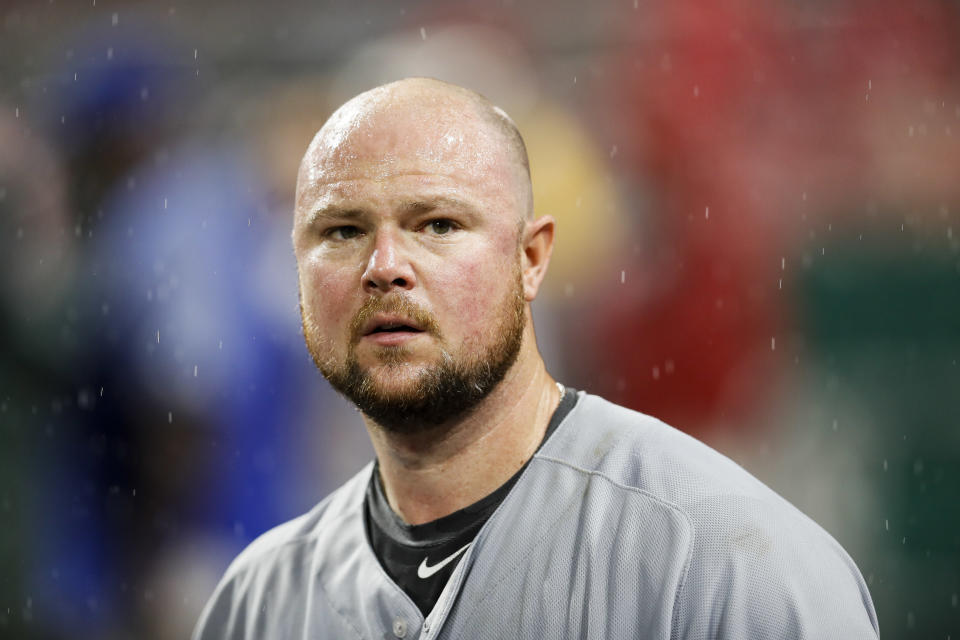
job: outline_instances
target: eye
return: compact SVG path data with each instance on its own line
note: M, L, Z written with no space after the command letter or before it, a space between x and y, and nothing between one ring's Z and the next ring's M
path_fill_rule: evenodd
M437 219L429 222L425 227L437 235L445 235L454 230L456 225L451 220L445 219Z
M360 235L361 231L358 227L350 225L343 225L345 226L340 226L329 229L326 233L328 237L334 240L347 240L352 239Z

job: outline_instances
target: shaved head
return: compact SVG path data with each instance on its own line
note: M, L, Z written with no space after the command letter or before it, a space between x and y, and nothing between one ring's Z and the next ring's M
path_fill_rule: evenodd
M323 166L322 159L348 160L340 151L349 148L359 135L371 135L370 128L374 122L404 112L419 115L413 122L422 131L445 131L444 142L456 144L470 144L473 140L456 136L455 130L480 129L487 136L495 139L502 152L502 160L506 164L522 222L533 218L533 200L528 157L525 144L516 125L507 113L480 94L460 86L430 78L407 78L371 89L351 99L334 112L313 139L301 163L298 178L298 192L316 178ZM391 131L388 135L403 136L403 131Z
M301 313L307 345L322 374L382 429L407 433L455 424L498 386L524 352L529 359L538 357L527 303L535 297L552 243L552 217L533 220L530 177L525 147L516 127L506 113L472 90L431 79L411 78L374 88L348 101L327 120L310 144L299 169L292 239L300 276Z

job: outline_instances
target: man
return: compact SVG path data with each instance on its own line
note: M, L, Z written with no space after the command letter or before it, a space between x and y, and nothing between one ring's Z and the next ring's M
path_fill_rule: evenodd
M377 459L308 513L263 535L235 560L207 606L195 634L196 639L371 638L876 638L877 622L867 588L850 558L826 532L731 461L691 438L655 420L558 384L548 375L536 345L530 310L551 258L555 223L548 215L534 219L526 153L519 134L507 115L473 92L432 79L407 79L368 91L345 104L323 126L306 152L298 176L293 242L299 270L302 319L307 346L323 376L361 409Z

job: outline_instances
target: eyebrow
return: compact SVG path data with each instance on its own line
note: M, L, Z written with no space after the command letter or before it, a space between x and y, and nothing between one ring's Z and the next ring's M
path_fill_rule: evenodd
M312 211L308 215L305 221L305 225L311 226L323 221L359 220L365 217L366 213L362 210L358 208L345 208L335 205L329 205Z
M447 196L437 196L403 201L401 204L401 208L408 212L415 213L427 213L439 208L444 208L453 209L468 213L476 213L476 207L466 202L459 199Z

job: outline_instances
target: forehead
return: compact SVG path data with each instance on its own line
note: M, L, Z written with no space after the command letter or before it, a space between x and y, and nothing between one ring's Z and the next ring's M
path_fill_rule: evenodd
M302 162L298 179L298 200L312 200L323 192L330 197L332 189L341 191L337 185L375 183L382 185L427 185L457 187L482 197L509 197L514 186L514 174L508 149L499 131L481 118L472 105L450 101L433 100L419 103L415 100L369 105L360 100L358 105L348 104L335 113L313 140Z

